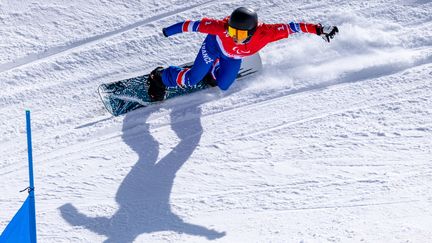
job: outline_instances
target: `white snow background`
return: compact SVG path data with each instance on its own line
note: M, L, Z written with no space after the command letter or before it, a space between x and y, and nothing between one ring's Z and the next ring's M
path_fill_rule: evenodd
M338 0L304 1L283 0L217 1L59 0L0 0L0 232L19 208L27 195L18 191L28 186L27 156L25 126L25 108L32 111L37 234L39 242L373 242L432 242L432 0L342 1ZM96 91L99 84L144 74L159 65L176 65L193 60L205 35L197 33L186 33L168 38L162 37L161 28L186 19L198 20L204 17L223 18L239 5L255 8L262 22L273 23L300 21L337 25L341 32L329 45L315 35L299 34L270 45L261 51L264 69L259 75L237 82L226 92L212 89L132 112L124 116L112 117L104 110Z

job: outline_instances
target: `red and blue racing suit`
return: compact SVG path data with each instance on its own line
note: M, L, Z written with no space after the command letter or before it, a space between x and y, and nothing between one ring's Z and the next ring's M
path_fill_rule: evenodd
M168 87L180 86L180 87L196 85L204 76L212 70L213 77L215 78L220 89L224 90L228 89L235 79L240 68L242 58L255 54L265 46L270 43L284 38L288 38L290 34L300 32L317 34L316 29L317 25L305 23L273 24L269 24L259 23L253 36L243 44L237 44L232 37L228 36L227 29L229 17L222 20L204 18L200 21L192 21L188 20L175 24L164 29L164 35L169 36L184 32L199 32L208 34L204 41L196 58L192 68L181 68L177 66L171 66L165 69L162 74L163 83ZM218 68L214 68L217 64Z

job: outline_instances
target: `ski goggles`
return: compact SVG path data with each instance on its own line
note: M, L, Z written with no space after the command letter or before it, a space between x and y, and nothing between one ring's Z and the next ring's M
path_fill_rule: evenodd
M249 36L249 31L247 30L242 30L234 28L230 26L228 26L228 35L233 38L240 41L246 40Z

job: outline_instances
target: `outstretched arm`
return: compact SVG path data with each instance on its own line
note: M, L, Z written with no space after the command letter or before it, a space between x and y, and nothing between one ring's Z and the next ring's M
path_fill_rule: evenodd
M316 34L322 37L326 42L330 42L330 39L333 39L335 35L339 32L338 28L335 26L323 26L320 24L297 23L296 23L292 22L288 24L289 28L289 34L293 33L297 33L299 32Z
M168 37L179 33L186 32L198 32L198 28L200 24L201 21L195 21L187 20L175 24L165 28L163 28L163 33L165 37Z
M288 24L288 34L297 33L309 33L316 34L317 32L317 26L319 25L307 23L298 23L292 22Z
M339 32L337 26L323 26L320 24L300 23L293 22L286 24L267 24L265 25L270 32L272 37L272 41L276 41L284 38L288 38L291 34L298 33L306 33L315 34L321 36L325 41L330 42L331 39L333 39L335 35Z
M180 22L165 28L163 28L163 33L165 37L168 37L179 33L188 32L197 32L211 34L216 34L225 30L223 21L207 18L203 18L202 20L198 21L194 21L188 20Z

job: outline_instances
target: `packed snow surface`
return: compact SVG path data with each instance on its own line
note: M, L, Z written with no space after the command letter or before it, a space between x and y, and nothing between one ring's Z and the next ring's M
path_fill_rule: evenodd
M37 230L39 242L397 242L432 242L432 0L347 1L331 0L313 1L273 0L257 1L189 1L171 0L161 1L82 0L70 1L2 0L0 6L0 232L4 229L27 196L19 190L28 186L27 156L24 109L30 109L32 114ZM187 33L166 38L161 34L161 28L186 19L198 20L204 17L223 18L239 5L255 8L264 23L306 22L338 25L340 33L330 44L316 36L301 33L271 44L261 51L264 69L260 74L237 82L226 93L215 88L135 111L121 117L111 117L104 109L96 91L99 84L148 73L155 67L181 64L193 60L205 35L197 33Z

